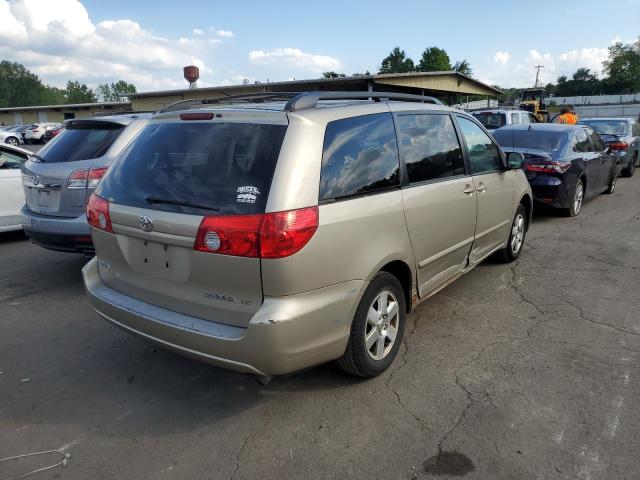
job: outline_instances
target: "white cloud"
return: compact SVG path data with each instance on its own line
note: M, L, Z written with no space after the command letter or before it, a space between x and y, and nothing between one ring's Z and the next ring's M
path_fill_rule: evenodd
M494 62L502 65L506 65L509 61L510 55L508 52L503 52L499 51L494 54Z
M329 56L306 53L296 48L279 48L270 51L258 50L251 51L249 54L249 59L252 63L269 65L280 64L303 68L312 72L317 73L329 70L336 70L340 68L340 62L336 59Z
M58 86L64 86L67 80L78 80L92 86L121 79L132 82L141 90L173 88L186 88L186 82L182 77L182 66L193 63L199 67L202 74L212 74L213 70L205 61L222 40L212 32L207 36L203 30L193 29L194 38L183 37L176 40L156 35L130 19L105 20L96 24L92 22L86 9L79 0L18 0L14 1L0 0L0 58L21 63L35 73L41 76L45 82Z
M229 38L233 37L234 36L233 31L220 29L215 32L218 37Z

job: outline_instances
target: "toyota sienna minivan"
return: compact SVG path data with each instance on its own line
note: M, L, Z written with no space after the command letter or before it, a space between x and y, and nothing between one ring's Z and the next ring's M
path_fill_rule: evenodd
M317 92L297 94L272 93L177 104L154 116L117 159L88 202L87 212L97 256L82 269L87 292L96 311L109 322L169 349L225 368L267 376L283 374L333 360L351 374L371 378L390 366L402 343L407 312L494 253L509 262L519 258L532 212L532 193L521 168L523 157L517 152L507 158L484 128L471 115L444 106L428 97L376 92Z

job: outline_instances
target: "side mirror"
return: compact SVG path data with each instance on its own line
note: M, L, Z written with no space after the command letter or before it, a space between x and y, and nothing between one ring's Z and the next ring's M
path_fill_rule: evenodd
M508 165L510 169L520 169L523 167L524 163L524 156L519 152L510 152L507 156Z

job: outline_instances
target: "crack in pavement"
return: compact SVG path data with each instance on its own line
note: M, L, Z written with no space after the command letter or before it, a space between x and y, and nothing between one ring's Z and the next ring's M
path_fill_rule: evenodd
M563 297L563 301L578 311L582 319L593 324L605 327L624 333L635 335L640 335L640 332L636 332L629 330L624 329L608 323L604 322L600 322L586 317L584 309L578 305L570 301ZM588 312L594 315L599 317L601 316L593 312Z
M637 271L640 270L640 266L620 264L620 263L608 261L591 255L586 255L586 257L597 262L605 264L611 266L625 269Z
M248 442L250 435L251 434L247 434L236 453L235 458L235 463L234 468L229 477L230 480L234 479L236 474L239 469L240 465L240 458Z

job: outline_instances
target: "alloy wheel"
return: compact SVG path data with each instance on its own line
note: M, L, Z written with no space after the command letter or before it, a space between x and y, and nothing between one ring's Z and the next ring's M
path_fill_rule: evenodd
M399 303L393 292L386 290L382 290L375 298L368 310L364 337L365 347L370 358L377 361L381 360L387 356L392 349L398 333L399 324L400 320L399 315Z
M580 180L576 186L576 191L574 197L574 205L573 203L574 214L577 215L580 211L582 206L584 194L584 189L583 185L581 181Z
M524 240L525 230L525 219L521 213L517 213L515 217L512 225L511 238L511 249L513 254L517 255L521 248Z
M18 142L17 140L13 138L8 138L6 142L11 145L13 146L17 146Z

